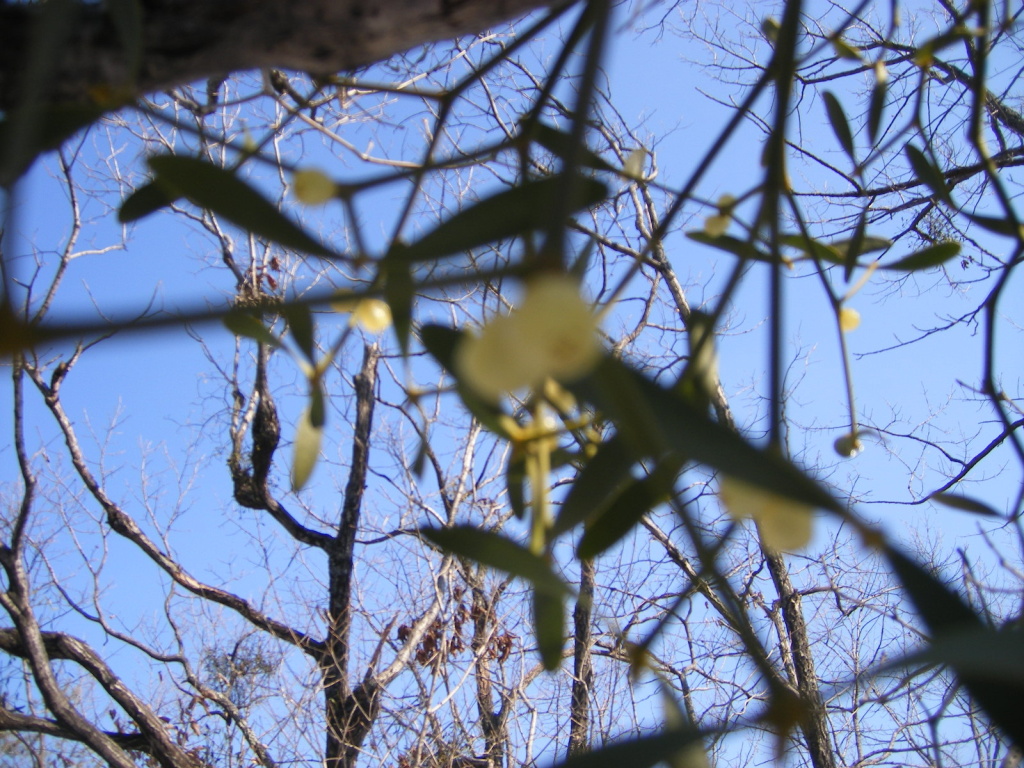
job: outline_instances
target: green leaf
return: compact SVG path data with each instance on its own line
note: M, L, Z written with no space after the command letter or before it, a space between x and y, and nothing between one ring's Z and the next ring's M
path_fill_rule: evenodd
M684 464L679 457L669 457L658 464L648 477L633 480L617 494L608 506L589 521L577 550L577 556L581 559L593 559L623 539L645 515L670 497L674 490L675 482Z
M396 244L389 254L390 258L414 261L432 260L467 251L479 246L515 236L550 225L552 212L565 209L561 202L565 187L565 179L559 176L526 182L484 199L457 213L420 239L409 245ZM572 186L573 196L569 211L589 208L607 198L608 190L602 182L586 177L576 177Z
M323 429L326 419L325 398L322 381L318 378L310 382L310 389L309 420L312 426L319 429Z
M385 277L383 294L385 300L390 307L393 327L403 354L407 354L412 323L412 312L415 293L415 281L413 280L410 263L394 257L390 253L384 258L383 271Z
M963 633L985 632L986 628L981 620L959 596L918 564L893 547L885 549L886 557L936 643L945 643ZM974 664L963 665L951 657L949 663L973 698L996 724L1019 746L1024 747L1024 720L1020 716L1020 704L1024 686L990 674L978 674ZM974 654L981 656L986 652L985 646L974 646ZM1024 642L1024 636L1017 630L1011 633L1020 642Z
M560 598L572 592L552 569L546 559L531 552L524 547L499 534L469 525L462 525L448 528L424 528L419 530L423 536L444 550L523 579L531 583L538 592Z
M888 90L888 80L885 78L880 78L876 77L876 81L872 89L867 122L868 137L872 144L876 142L886 102Z
M133 222L174 203L178 197L168 193L164 187L155 182L150 182L138 188L123 201L118 212L118 218L120 222L125 223Z
M686 232L688 238L697 242L732 254L744 259L748 259L771 263L775 260L770 255L760 250L750 243L728 235L712 236L701 230Z
M233 309L223 317L223 324L235 335L252 339L260 343L276 348L281 347L281 340L267 328L257 316L247 311L239 309Z
M163 155L149 158L148 162L156 175L156 182L163 187L166 194L185 197L198 206L211 211L243 229L268 240L296 250L327 257L338 255L316 241L278 210L276 206L231 172L194 157Z
M318 461L323 432L322 427L317 427L312 423L310 412L307 408L302 414L296 426L291 473L291 485L292 491L300 491L307 483Z
M685 748L701 740L706 735L699 731L687 729L673 729L654 735L608 744L584 754L572 757L552 768L648 768L671 758Z
M845 513L845 507L824 488L789 461L772 451L756 448L730 429L716 422L707 414L693 407L675 392L663 388L614 358L606 357L590 376L569 386L579 399L589 402L614 421L618 432L637 457L660 459L671 451L681 457L698 461L749 483L771 491L777 495L813 506Z
M520 451L514 451L506 470L506 485L509 504L517 519L525 519L526 513L525 491L527 478L526 469L525 454Z
M880 269L904 271L908 272L921 270L939 266L960 253L962 244L954 241L947 241L935 244L918 251L890 264L880 265Z
M867 208L863 208L860 214L852 237L847 243L844 256L844 280L849 282L853 272L857 265L857 260L863 251L866 234L867 216Z
M950 193L944 177L939 170L921 150L908 143L905 147L905 152L912 168L919 181L931 190L936 198L948 204L952 204Z
M831 42L834 51L839 58L858 62L862 60L861 53L840 37L835 37Z
M466 334L462 331L434 324L428 324L420 327L420 342L457 383L457 391L463 403L474 418L491 431L507 440L512 440L513 436L506 425L512 418L497 406L482 399L474 393L472 389L464 386L459 382L457 373L454 368L454 359L455 349Z
M960 673L975 678L1015 684L1024 696L1024 635L1019 627L1010 626L1001 629L983 628L952 632L932 640L929 644L919 651L884 665L881 669L886 670L924 664L942 664L956 668Z
M586 146L577 147L570 134L540 122L532 122L523 134L524 137L535 142L562 160L572 159L579 165L601 171L618 172L617 168L607 162Z
M565 639L565 608L563 596L552 595L535 589L532 596L534 628L538 649L544 667L548 672L557 669L561 664Z
M315 365L315 351L314 328L311 311L307 305L295 303L282 305L281 312L288 324L288 329L296 345L311 365Z
M974 214L963 212L966 217L973 223L988 231L998 234L1013 237L1024 241L1024 233L1019 223L1015 223L1013 219L1009 217L996 217Z
M637 461L620 436L614 436L599 446L597 452L584 466L572 484L561 506L551 533L556 536L570 530L578 524L597 516L611 503L631 476L631 469Z
M1000 518L1004 516L987 504L975 499L955 494L947 493L935 493L929 497L929 500L935 501L948 507L962 511L983 516Z
M834 132L841 146L851 160L856 163L854 152L854 139L847 118L841 104L832 92L826 91L823 96L829 121Z
M816 260L838 265L843 265L845 261L844 255L832 245L824 243L819 240L798 233L794 234L783 235L779 238L780 244L794 248L802 251Z

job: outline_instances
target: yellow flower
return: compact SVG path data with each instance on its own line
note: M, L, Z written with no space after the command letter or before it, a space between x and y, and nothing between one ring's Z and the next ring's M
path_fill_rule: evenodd
M293 175L292 192L299 201L308 205L319 205L327 202L335 196L337 188L333 180L319 170L309 169L298 171Z
M568 382L586 374L600 358L600 346L597 334L597 319L592 309L580 296L576 281L569 276L546 274L533 279L527 285L522 303L508 315L495 318L486 324L478 334L468 335L456 351L455 364L457 375L479 395L493 402L505 394L541 384L548 377Z
M840 328L844 332L849 332L855 330L859 327L861 319L860 314L856 309L847 307L840 308L839 319Z
M800 549L809 543L812 533L812 507L782 496L733 477L725 476L720 483L720 498L730 515L737 520L752 518L757 524L763 545L767 548L777 552Z

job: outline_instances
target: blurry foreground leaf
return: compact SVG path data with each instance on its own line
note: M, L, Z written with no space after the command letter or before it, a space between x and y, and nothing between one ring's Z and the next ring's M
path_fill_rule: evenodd
M283 246L307 253L333 258L335 253L313 239L298 226L279 211L277 207L232 172L197 158L184 156L161 155L149 158L149 164L155 173L157 182L167 194L186 197L193 203L223 217L240 228Z
M951 508L987 517L1003 517L1000 513L985 503L975 499L951 493L935 493L928 498L931 500Z
M281 346L281 340L269 330L258 317L244 310L233 309L224 316L223 321L225 326L236 335L252 339L260 343L276 348Z
M880 265L880 269L903 271L914 271L936 267L957 256L961 250L960 243L953 241L945 241L927 247L890 264Z
M292 491L299 491L306 485L318 461L323 429L314 425L311 420L310 410L306 409L302 414L297 422L293 450L293 458L291 472L291 485Z
M974 700L987 714L993 723L1020 747L1024 748L1024 720L1021 716L1021 703L1024 699L1024 684L1017 680L1006 678L991 670L980 675L975 662L962 663L962 645L955 640L965 634L985 632L986 628L982 621L958 595L927 570L895 548L889 547L884 551L887 559L932 636L932 642L945 649L947 661ZM1009 637L1011 647L1014 640L1024 644L1024 633L1016 629ZM977 657L986 654L985 646L975 644L972 651ZM950 653L950 646L961 650L956 653Z
M526 548L499 534L469 525L448 528L424 528L420 531L423 536L444 550L521 578L527 581L539 592L560 598L572 592L553 570L545 558L531 552Z
M558 176L523 183L484 199L457 213L411 245L395 245L389 257L410 261L432 260L467 251L477 247L546 227L551 223L551 212L566 209L560 198L564 195L565 179ZM567 210L573 211L588 208L604 200L608 194L607 186L595 179L580 176L576 178L572 188L574 196Z

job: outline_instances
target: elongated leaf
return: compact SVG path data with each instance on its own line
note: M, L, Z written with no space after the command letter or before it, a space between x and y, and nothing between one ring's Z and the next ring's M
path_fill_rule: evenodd
M952 204L950 193L944 177L939 170L921 150L908 143L905 147L905 152L912 168L919 181L929 188L936 198L947 203Z
M557 669L561 664L565 639L565 608L563 595L554 596L535 588L532 597L534 628L538 649L544 668L549 671Z
M577 554L580 559L593 559L623 539L645 515L667 499L673 492L675 481L684 463L679 457L664 459L649 476L639 479L634 479L614 497L605 509L591 519L579 544Z
M288 323L288 329L296 345L302 352L306 359L311 365L315 363L315 351L314 328L311 311L306 304L287 304L282 306L281 311Z
M563 160L571 158L579 165L601 171L617 172L616 168L587 147L576 147L570 134L543 123L535 122L529 126L524 135Z
M981 620L959 596L918 564L895 548L889 547L885 552L887 559L936 642L942 643L962 633L984 632L986 628ZM996 725L1020 747L1024 747L1024 720L1021 716L1020 704L1024 695L1024 685L988 674L978 675L974 664L960 665L955 658L950 658L949 663L971 695ZM974 648L976 654L983 654L986 650L983 646ZM1012 632L1020 640L1024 635L1018 630Z
M578 524L601 514L618 494L631 477L630 471L636 460L635 456L617 435L599 446L596 453L584 466L576 478L562 504L553 526L552 534L556 536L573 528Z
M172 204L179 198L169 192L162 186L155 182L150 182L138 188L123 201L118 212L118 218L120 222L125 223L133 222Z
M955 631L936 638L919 651L885 664L880 670L888 670L923 664L943 664L956 668L960 673L975 678L1014 684L1024 696L1024 634L1020 627L1007 627L1000 629L984 627L963 631Z
M457 383L458 393L467 409L480 423L493 432L508 440L514 439L508 427L512 418L497 406L481 399L468 387L463 386L458 380L458 374L454 366L455 349L465 336L463 331L428 323L420 328L420 341L427 350Z
M506 485L509 504L517 519L524 519L526 515L525 490L527 477L526 470L525 454L520 451L514 451L506 470Z
M260 343L276 348L281 346L281 340L267 328L258 317L246 311L235 309L225 315L223 321L225 326L235 335L250 338Z
M800 250L815 259L837 265L845 264L844 256L834 246L798 233L780 236L780 243Z
M910 272L936 267L957 256L961 250L961 244L953 241L947 241L932 245L905 257L893 263L879 266L881 269Z
M409 245L397 244L388 256L411 261L432 260L467 251L476 247L543 228L550 224L552 211L563 209L559 199L564 193L564 178L552 177L525 183L489 197L456 214L420 239ZM569 207L571 211L588 208L604 200L608 194L607 186L594 179L579 176L572 187L574 196Z
M531 583L535 589L548 595L561 597L572 593L568 587L559 577L544 558L533 553L524 547L499 534L467 525L448 528L424 528L419 531L423 536L446 551L521 578Z
M948 493L936 493L929 497L932 500L951 508L982 516L999 518L1003 516L992 507L985 503L975 499L956 494Z
M737 256L741 258L771 263L773 262L771 255L760 250L749 242L727 235L712 236L701 230L687 232L686 236L690 239L702 244L710 246Z
M318 461L323 431L321 427L314 426L311 420L309 410L305 410L300 417L296 426L291 473L291 486L293 491L299 491L306 485Z
M569 386L576 396L596 406L604 415L613 419L619 432L638 458L647 457L658 459L670 452L708 465L744 481L771 491L783 497L817 507L843 512L845 507L819 484L790 462L773 452L756 448L740 436L693 407L676 393L661 387L614 358L608 357L585 379Z
M872 90L869 108L867 127L869 140L874 144L877 139L886 102L888 91L888 82L887 78L877 78Z
M833 93L826 91L823 96L829 121L834 132L842 148L850 159L855 163L854 146L853 136L845 113L839 101Z
M143 40L142 10L138 0L106 0L106 5L117 32L120 44L125 53L130 76L134 79L138 72L141 60Z
M239 227L271 241L296 250L327 257L337 256L334 252L314 240L296 224L279 211L277 207L231 172L194 157L163 155L149 158L149 164L156 174L156 180L168 195L187 197L193 203L219 215Z
M390 308L393 327L403 355L408 353L415 293L415 283L412 276L411 263L395 258L390 254L385 258L384 271L385 276L384 297Z
M1014 237L1020 239L1024 239L1024 231L1021 226L1008 217L997 217L974 214L964 212L968 219L973 223L988 231L998 234Z
M667 731L654 735L608 744L587 753L569 758L553 768L648 768L669 759L685 748L701 740L706 735L698 731L685 729Z

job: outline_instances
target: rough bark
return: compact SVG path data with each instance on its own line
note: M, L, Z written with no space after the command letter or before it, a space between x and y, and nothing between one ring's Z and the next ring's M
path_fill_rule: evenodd
M81 103L112 93L142 94L246 69L276 67L326 75L359 68L424 43L478 32L539 7L556 4L551 0L215 0L141 0L141 38L129 49L104 3L67 2L75 16L72 23L64 24L45 100L56 103ZM33 22L43 4L29 6L0 0L0 109L8 110L26 95L26 70L33 47ZM137 67L132 64L133 54L137 55Z
M574 665L570 712L570 729L567 755L571 757L586 752L589 747L589 737L590 692L593 682L592 641L592 610L595 576L595 568L592 560L581 560L580 593L573 612L574 626Z

